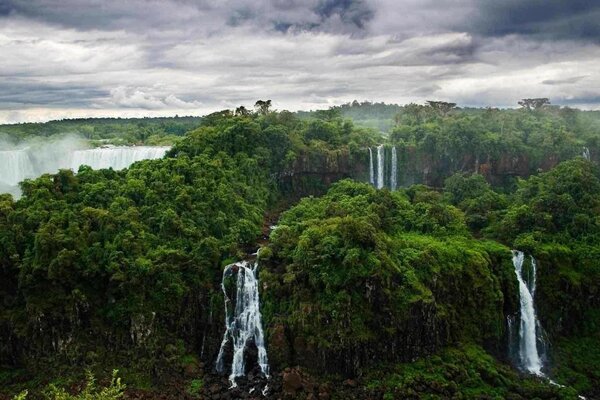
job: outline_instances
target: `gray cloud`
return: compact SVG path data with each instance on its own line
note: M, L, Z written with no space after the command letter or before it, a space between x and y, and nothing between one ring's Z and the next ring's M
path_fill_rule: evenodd
M573 77L558 79L550 79L544 80L543 79L542 84L549 85L555 85L572 84L576 83L583 79L587 77L588 76L575 76Z
M405 103L433 97L466 105L514 106L521 97L549 97L555 103L600 108L600 45L596 25L588 26L597 16L598 7L590 1L543 1L518 2L513 0L499 2L472 0L231 0L214 1L201 0L0 0L0 122L83 116L200 114L243 104L250 107L257 98L272 98L277 108L302 109L321 107L358 99Z
M500 36L512 34L528 35L540 39L563 39L600 41L600 3L592 0L504 0L500 1L492 0L483 0L474 14L471 26L475 32L491 36Z

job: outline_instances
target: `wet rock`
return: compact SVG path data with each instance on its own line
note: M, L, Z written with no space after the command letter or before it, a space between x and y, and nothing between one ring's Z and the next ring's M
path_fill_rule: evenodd
M356 388L358 385L356 381L351 379L348 379L344 381L344 386L352 388Z
M288 372L284 372L283 377L283 390L285 394L289 394L293 395L297 391L302 388L302 378L300 374L294 370Z

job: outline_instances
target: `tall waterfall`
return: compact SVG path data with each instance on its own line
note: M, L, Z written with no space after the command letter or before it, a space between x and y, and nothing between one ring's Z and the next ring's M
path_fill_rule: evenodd
M582 156L585 160L590 161L591 161L591 157L589 148L587 147L583 147L583 151Z
M383 145L379 145L377 148L377 161L378 165L377 170L378 175L377 178L377 188L381 190L384 186L384 172L385 158L385 154Z
M534 305L536 265L535 260L531 256L531 274L530 279L526 283L523 273L523 265L525 258L524 252L513 250L513 256L512 260L519 285L520 303L520 313L519 340L519 363L522 368L528 372L542 376L542 361L539 353L537 344L538 340L538 327L539 323L537 319Z
M244 353L248 344L253 340L258 350L258 363L263 374L269 377L269 368L267 354L264 341L264 335L259 304L259 296L257 272L258 261L255 261L251 269L248 261L241 261L227 266L223 273L222 288L225 300L225 322L226 328L217 359L217 369L220 373L225 371L224 355L227 344L232 340L233 348L233 359L229 379L232 386L236 386L235 378L245 375ZM231 301L227 294L225 283L226 277L233 276L237 271L236 298L233 314L230 313Z
M372 150L369 146L369 159L370 177L370 184L374 185L375 184L374 171L374 164Z
M394 146L392 147L391 166L390 185L390 189L393 191L397 189L397 154L396 147Z

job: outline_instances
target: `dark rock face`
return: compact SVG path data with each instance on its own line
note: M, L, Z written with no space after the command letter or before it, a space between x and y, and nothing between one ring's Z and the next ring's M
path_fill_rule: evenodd
M368 180L369 168L368 161L368 152L360 151L355 153L344 149L342 150L337 150L313 152L301 154L295 161L291 169L285 171L280 174L279 179L280 187L283 192L295 198L299 198L309 195L318 195L324 193L330 185L336 181L346 178L354 178L360 180Z
M437 154L409 145L405 146L396 146L398 159L398 187L405 187L414 184L423 184L433 187L442 187L446 178L457 172L473 173L477 172L483 175L493 185L505 186L510 184L515 177L526 177L539 171L548 171L566 158L556 154L546 154L539 160L531 160L524 154L503 153L493 156L489 155L480 157L469 154L457 155ZM346 178L352 178L366 183L369 179L369 158L368 149L360 149L355 151L341 150L306 153L299 156L291 169L280 174L279 181L284 192L295 194L299 196L322 194L331 183ZM391 146L385 146L385 176L388 181L391 167ZM373 151L374 162L376 166L376 151Z
M282 328L278 327L271 336L269 352L274 369L286 365L300 365L315 371L326 371L348 377L355 377L360 375L362 370L370 366L375 362L387 362L410 361L418 357L425 356L432 354L444 344L449 342L449 334L446 324L436 317L435 304L418 303L412 308L404 323L400 326L396 326L397 332L393 335L387 335L382 332L377 338L372 341L355 345L348 345L341 349L330 349L319 347L307 342L303 336L291 334L293 338L291 342L287 340L283 341L276 338ZM387 324L382 318L380 328L392 325L391 319Z
M266 399L291 400L298 399L327 400L333 399L334 394L337 398L356 399L382 399L382 394L375 391L369 391L364 386L364 382L357 380L350 379L331 382L325 382L322 378L309 374L306 370L298 367L286 369L272 376L268 379L250 372L247 377L236 380L237 387L232 387L229 381L224 377L213 374L204 375L204 385L198 397L209 400ZM182 393L175 398L198 398ZM151 396L147 397L141 396L128 398L156 398ZM165 399L171 399L173 396L166 396Z

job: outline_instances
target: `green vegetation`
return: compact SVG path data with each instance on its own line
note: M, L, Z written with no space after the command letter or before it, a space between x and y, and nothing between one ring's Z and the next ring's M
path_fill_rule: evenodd
M195 396L199 394L200 394L201 389L204 387L204 383L202 379L193 379L189 384L187 391L191 396Z
M388 358L405 359L429 353L454 340L468 338L475 341L498 340L502 337L504 320L503 309L515 309L515 281L508 255L508 248L489 242L474 241L468 233L463 214L454 207L442 203L440 195L423 187L410 188L407 193L379 191L366 184L343 181L333 185L325 197L305 199L283 215L271 238L272 255L268 272L263 271L262 280L270 288L265 294L263 311L269 326L282 325L291 336L307 341L306 346L314 349L314 361L305 360L307 367L324 358L329 365L335 354L370 352L378 361ZM357 368L367 368L370 364L348 359L346 367L355 373ZM277 350L305 358L310 352L292 347ZM341 356L338 365L344 365ZM289 358L283 363L295 361Z
M73 395L67 392L64 388L60 388L53 384L49 385L45 394L45 398L49 400L116 400L122 398L126 387L117 375L118 371L114 370L109 385L99 389L96 384L96 380L91 373L87 373L87 380L84 387L79 394ZM28 396L28 392L24 391L14 397L14 400L26 400Z
M20 141L37 137L47 138L57 135L75 135L97 144L112 144L119 145L130 144L167 145L175 143L189 131L201 125L202 119L198 117L175 117L173 118L132 118L128 119L112 118L71 119L42 123L27 123L7 125L0 125L0 138L5 137L14 141Z
M63 171L23 182L21 200L0 194L0 392L10 398L25 388L34 396L51 381L59 388L80 380L80 371L88 369L100 376L118 366L130 388L154 389L185 373L179 395L200 396L211 384L209 375L223 334L222 266L255 250L275 212L286 208L261 253L261 300L270 358L274 370L299 365L321 375L366 377L370 389L392 398L573 398L575 392L521 376L500 361L507 351L506 317L519 312L518 290L509 250L518 247L538 260L537 312L551 344L550 374L553 379L592 397L599 393L600 328L600 173L594 163L578 157L586 145L594 161L600 153L598 113L532 105L521 110L459 110L449 103L418 105L353 104L314 113L271 112L269 101L261 101L255 113L241 108L202 117L143 121L92 120L0 127L0 131L19 139L65 133L65 125L93 140L174 144L165 159L139 162L124 171L100 170ZM378 190L367 184L369 169L367 148L383 143L398 148L400 183L416 183L398 191ZM392 120L388 137L364 125L384 130L378 122ZM141 122L157 133L135 137ZM118 396L124 389L114 379L110 395ZM55 388L56 399L76 399ZM362 127L343 118L351 114Z
M470 345L446 349L438 355L408 363L400 364L372 372L368 378L369 382L368 387L375 392L383 393L383 399L425 399L429 400L442 399L472 399L476 398L495 399L578 399L576 392L572 389L553 386L536 378L522 378L512 369L500 363L478 346Z

